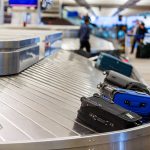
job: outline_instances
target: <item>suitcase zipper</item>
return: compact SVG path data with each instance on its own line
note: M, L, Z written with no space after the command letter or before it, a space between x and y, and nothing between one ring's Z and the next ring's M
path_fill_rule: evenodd
M106 126L114 127L114 124L107 120L105 120L92 113L90 113L89 116L91 118L95 121L97 121L105 125Z

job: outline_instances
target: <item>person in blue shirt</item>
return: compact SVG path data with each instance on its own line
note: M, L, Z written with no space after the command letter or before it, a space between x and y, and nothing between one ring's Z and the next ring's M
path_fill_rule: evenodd
M134 49L137 42L139 44L143 42L145 35L147 32L147 28L146 30L145 25L142 21L142 23L140 23L138 29L137 27L136 35L135 35L133 43L132 48L130 53L133 54L134 53Z
M84 24L81 25L79 33L80 35L80 50L83 50L81 49L86 48L86 51L90 53L91 51L91 47L89 42L90 34L91 30L89 26L90 21L89 17L85 17L84 20Z

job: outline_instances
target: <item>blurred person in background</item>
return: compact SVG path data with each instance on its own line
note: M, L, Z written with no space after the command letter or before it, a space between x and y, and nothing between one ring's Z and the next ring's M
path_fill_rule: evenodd
M145 34L148 32L146 28L144 23L142 22L140 25L139 29L138 33L139 31L139 38L140 42L144 42L143 41L145 37Z
M132 31L132 33L134 37L131 51L131 55L134 51L135 45L137 41L137 37L136 37L140 23L140 21L138 20L136 20L135 26Z
M141 20L136 20L135 23L135 25L133 29L132 30L132 34L135 35L136 35L137 29L138 29L141 22L139 21Z
M90 53L91 51L91 46L89 42L90 34L91 30L89 26L90 22L90 18L87 16L85 16L84 19L84 24L81 25L79 33L80 39L80 50L83 50L81 49L86 48L86 51Z
M147 29L145 28L145 24L142 22L143 23L139 23L138 27L135 34L133 43L131 51L131 55L134 51L134 50L136 43L140 43L144 41L143 40L145 36L146 32L147 34Z

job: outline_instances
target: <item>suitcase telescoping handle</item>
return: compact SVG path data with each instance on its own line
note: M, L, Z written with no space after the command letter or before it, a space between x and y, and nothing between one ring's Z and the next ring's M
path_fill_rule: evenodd
M101 92L104 88L104 90L108 91L108 92L113 94L115 92L115 88L111 87L104 83L101 83L97 85L97 87Z
M108 85L104 83L101 83L97 85L97 87L100 91L100 95L104 98L105 96L106 99L111 101L112 103L113 101L113 99L116 92L116 89L114 87L108 86Z

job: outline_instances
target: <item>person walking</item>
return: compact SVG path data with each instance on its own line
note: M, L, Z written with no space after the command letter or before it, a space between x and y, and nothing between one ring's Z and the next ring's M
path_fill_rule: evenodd
M81 49L86 48L86 51L90 53L91 51L91 46L89 41L90 35L91 30L89 26L90 21L89 17L85 17L84 19L84 23L80 28L79 35L80 33L80 50L83 50Z
M131 55L134 51L135 45L137 42L140 43L142 42L144 38L146 33L147 33L147 28L146 30L145 25L142 21L142 23L140 23L138 28L137 29L136 34L134 38L133 45L132 44Z

